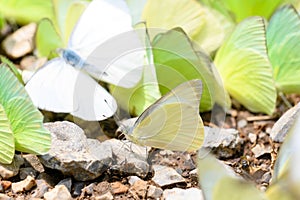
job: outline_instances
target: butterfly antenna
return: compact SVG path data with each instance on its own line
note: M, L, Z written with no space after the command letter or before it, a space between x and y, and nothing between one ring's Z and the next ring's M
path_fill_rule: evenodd
M289 102L285 96L282 92L279 92L279 95L280 97L288 108L292 108L293 107L290 102Z

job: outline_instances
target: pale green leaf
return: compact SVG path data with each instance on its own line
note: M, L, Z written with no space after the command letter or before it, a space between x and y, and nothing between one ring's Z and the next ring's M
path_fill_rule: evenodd
M30 100L25 98L19 97L15 97L8 102L9 105L7 109L7 114L10 120L15 139L15 147L18 151L36 154L43 154L47 152L50 148L51 143L51 139L49 131L43 127L43 117L41 113L37 110Z
M214 73L216 72L208 56L204 53L192 43L182 29L179 28L168 31L167 33L157 35L152 43L154 62L156 69L157 77L162 96L178 85L189 80L196 79L202 79L203 89L200 106L200 111L206 111L210 110L215 102L226 101L224 90Z
M16 21L18 23L22 24L26 24L32 22L37 22L43 18L48 18L52 20L53 20L54 17L52 1L50 0L0 0L0 12L5 18Z
M0 56L1 62L7 65L12 71L17 78L18 78L19 82L23 84L24 86L24 82L23 81L22 76L15 65L7 58L1 55Z
M162 1L158 0L147 1L142 15L142 19L146 22L147 28L152 29L154 28L162 30L160 32L174 28L181 27L188 35L191 38L201 46L206 52L210 53L218 48L226 35L227 31L227 20L218 13L213 12L207 8L196 1L192 0L166 0Z
M58 48L64 47L63 46L63 42L60 36L56 31L54 26L52 22L48 19L44 19L39 22L36 33L35 40L36 44L37 54L40 57L48 57L52 58L57 56L57 53L54 51Z
M12 132L10 124L4 109L2 105L0 103L0 163L5 164L9 164L11 163L14 156L15 148L13 132Z
M273 74L276 84L277 89L281 92L288 93L300 93L300 59L299 55L300 49L300 19L299 15L295 9L291 6L284 6L276 11L273 16L272 16L268 25L266 34L267 40L268 52L270 60L272 64L273 70Z
M261 17L253 17L245 20L238 25L234 31L217 52L214 62L219 71L226 89L230 95L252 112L262 112L268 114L272 114L275 108L277 94L272 75L272 67L267 54L264 21Z

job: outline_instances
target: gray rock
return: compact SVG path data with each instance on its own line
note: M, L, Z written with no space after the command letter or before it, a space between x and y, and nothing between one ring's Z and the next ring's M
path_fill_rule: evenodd
M160 188L153 185L150 185L148 188L147 194L147 198L154 199L160 199L161 195L162 197L163 192L164 191Z
M55 186L55 188L50 191L45 193L44 195L44 199L47 200L72 200L71 194L70 193L67 188L63 185L57 185L59 186Z
M155 173L153 178L152 179L155 183L161 187L162 187L175 184L178 183L185 183L185 179L172 168L170 167L159 165L153 165L153 168Z
M271 130L270 136L273 141L278 142L283 142L286 135L291 127L294 123L295 119L296 119L300 112L300 102L292 108L290 109L281 116L279 120L275 123Z
M197 188L182 189L180 188L174 188L172 189L168 189L164 190L163 194L163 198L166 200L175 200L173 199L180 200L195 199L200 200L204 200L204 198L201 190Z
M24 164L24 159L19 155L15 155L13 160L11 164L0 164L0 176L4 179L8 179L18 174L20 166Z
M34 47L33 41L35 32L36 30L36 25L35 23L31 23L27 25L22 27L16 31L12 34L5 38L2 44L2 46L4 50L8 56L14 58L18 58L23 56L33 51Z
M34 198L42 198L47 191L48 193L48 191L51 187L45 180L41 179L37 179L36 181L36 185L37 185L36 189L34 189L32 195L30 195Z
M84 194L91 195L93 194L94 188L96 185L95 183L92 183L88 185L82 189L82 193Z
M114 173L118 174L131 175L135 175L144 178L147 176L150 171L150 166L147 161L147 156L149 148L139 146L129 141L121 141L116 139L112 139L104 142L103 143L107 144L112 147L110 148L113 150L114 158L114 165L109 169Z
M82 129L75 124L70 122L64 121L65 122L46 123L45 126L51 133L52 137L52 143L50 151L47 154L40 156L41 161L46 167L59 170L60 171L67 176L72 175L76 180L83 181L92 180L98 177L105 171L106 171L112 162L113 153L110 144L105 142L101 143L97 140L93 139L87 139Z
M79 196L82 192L83 187L84 189L85 183L83 182L75 182L74 185L74 190L72 194L74 195L72 196Z
M214 153L219 157L228 158L234 155L236 151L240 151L240 149L239 149L242 144L241 138L240 138L237 129L233 129L213 128L205 126L205 138L202 147L203 148L213 149Z
M34 169L31 167L26 167L24 168L20 168L19 175L20 179L22 179L22 180L26 178L27 176L31 176L35 178L38 174L38 172Z
M62 180L56 185L65 185L69 192L71 192L72 183L72 179L71 178L67 178Z
M12 184L11 189L12 187L12 192L15 193L26 191L32 190L30 189L36 185L36 182L34 178L30 176L27 177L27 178L19 182L13 183Z

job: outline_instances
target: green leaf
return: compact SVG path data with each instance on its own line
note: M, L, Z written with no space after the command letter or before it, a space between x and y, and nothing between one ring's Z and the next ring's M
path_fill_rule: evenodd
M37 22L43 18L48 18L52 20L54 16L53 9L52 1L50 0L0 0L0 12L5 18L14 20L18 23L22 24L26 24L32 22Z
M157 35L152 43L154 62L156 69L157 77L162 96L178 85L189 80L196 79L202 79L203 89L200 106L200 111L206 111L210 110L215 102L224 102L226 98L225 97L224 91L217 79L215 75L216 71L209 58L200 49L196 49L196 45L192 43L182 29L179 28L168 31L167 33Z
M284 6L277 10L271 18L266 32L267 40L268 52L270 60L272 64L273 70L273 74L276 84L277 89L281 92L288 93L300 93L300 59L299 55L300 47L300 18L296 10L291 6Z
M15 147L18 151L36 154L44 154L50 149L51 141L50 135L48 130L43 127L43 117L41 113L37 110L30 100L22 97L15 97L9 101L9 105L7 109L7 114L10 120L15 139Z
M277 6L283 2L283 0L262 0L264 1L258 0L249 0L245 1L235 0L224 0L220 2L222 2L224 7L226 7L232 14L233 12L236 21L239 22L250 16L261 16L267 18L271 17L270 16L277 7ZM218 0L213 0L216 1Z
M4 109L2 105L0 103L0 163L6 164L10 164L11 163L14 156L15 148L13 132L12 132L10 124Z
M24 85L23 79L21 74L19 72L16 66L7 58L1 55L0 56L1 62L7 65L12 71L19 81L21 83Z
M55 17L53 20L47 19L43 19L39 22L35 38L38 56L41 57L45 57L52 58L57 57L57 53L54 51L58 48L63 48L67 46L70 35L79 18L85 9L87 5L87 1L60 0L53 0L54 9Z
M57 56L57 53L55 53L55 49L63 47L63 42L59 34L57 33L53 24L49 19L44 19L39 22L36 33L35 40L36 44L37 54L40 57L47 57L52 58Z
M2 63L0 66L0 103L3 107L7 116L8 121L10 127L13 132L14 141L16 150L24 152L39 154L45 153L49 150L51 143L50 133L43 126L43 117L41 114L32 103L23 85L19 83L17 79L9 69Z
M218 68L226 89L230 95L252 112L262 112L271 115L275 108L276 98L277 94L272 75L272 67L269 61L266 48L266 42L264 24L264 20L260 17L253 17L245 20L239 24L231 35L220 48L217 53L214 61L217 68Z
M255 188L254 184L247 182L243 179L234 173L234 171L230 169L220 162L215 158L211 155L206 152L204 157L200 159L200 153L197 160L197 165L199 181L206 200L216 200L220 199L225 200L241 200L239 199L248 200L260 200L267 199L264 194Z
M147 28L152 29L150 28L160 29L162 33L164 30L168 30L173 28L180 27L186 32L188 36L197 42L206 52L210 53L217 49L221 44L227 32L228 23L225 18L220 15L219 13L213 12L202 5L196 1L192 0L166 0L162 1L158 0L147 1L142 15L142 19L146 22Z

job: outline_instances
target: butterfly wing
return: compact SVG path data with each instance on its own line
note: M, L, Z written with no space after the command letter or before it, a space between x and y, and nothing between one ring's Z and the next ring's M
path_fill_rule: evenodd
M231 35L218 51L214 61L219 71L224 83L225 87L229 94L237 100L252 112L262 112L270 114L274 111L276 99L276 91L272 75L272 68L267 56L265 33L264 22L261 17L253 17L245 20L239 24Z
M178 86L157 101L143 112L136 122L132 129L132 133L128 135L129 138L138 143L148 146L173 150L186 151L192 151L198 149L202 143L204 130L202 121L199 115L199 104L201 96L202 86L202 82L199 80L190 80Z
M87 75L75 69L71 66L65 63L63 59L57 58L52 60L39 70L34 75L30 80L25 87L35 105L39 108L55 112L71 113L86 120L101 120L111 116L116 111L116 105L115 101L107 91L91 78Z
M185 103L177 103L162 104L156 108L139 123L135 125L132 134L128 135L130 139L139 144L159 148L172 150L177 151L194 151L200 148L203 141L204 135L204 127L202 121L198 112L193 107Z
M109 1L111 0L94 0L88 6L76 25L70 38L68 47L71 49L76 51L81 57L85 59L88 64L85 69L89 73L95 78L117 85L125 87L132 87L140 80L145 53L143 46L139 39L138 35L133 31L130 13L125 1L121 0ZM105 72L106 76L103 76L103 72Z
M179 85L175 88L163 96L145 110L136 121L136 125L140 123L142 121L155 110L158 106L171 103L185 103L191 106L192 107L198 112L199 108L200 100L202 93L202 84L201 80L191 80L183 83Z
M300 18L296 10L291 6L284 6L275 12L275 13L271 18L266 32L267 40L268 51L270 59L273 69L273 73L277 88L282 92L287 93L300 93L300 83L299 79L300 75L300 59L299 55L300 47Z

